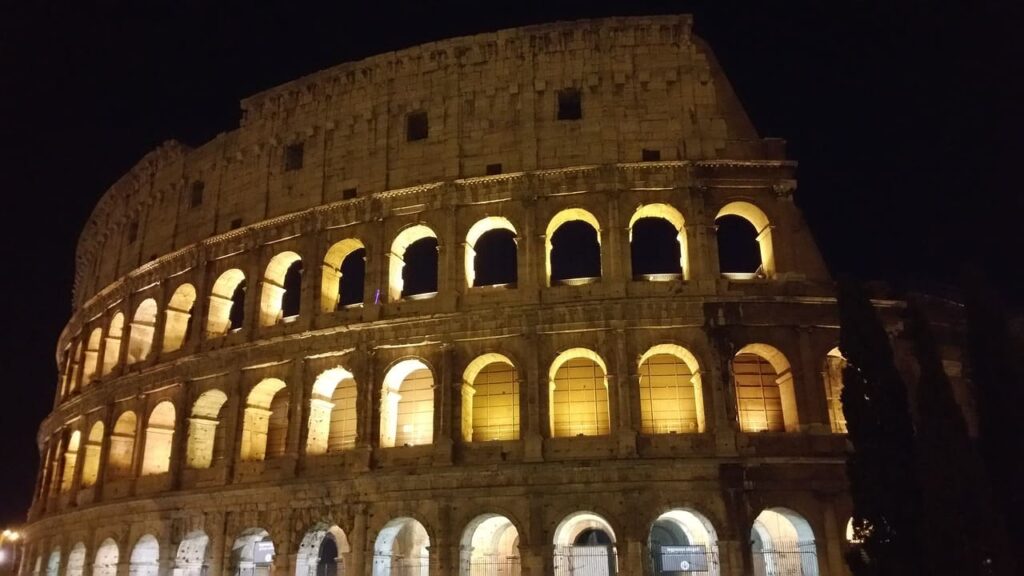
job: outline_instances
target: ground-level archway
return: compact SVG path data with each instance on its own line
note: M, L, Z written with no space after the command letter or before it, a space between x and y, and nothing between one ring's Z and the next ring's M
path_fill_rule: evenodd
M718 576L720 572L718 554L717 535L710 521L698 512L688 509L682 508L668 511L658 517L652 524L648 538L648 546L651 562L651 573L658 575L681 573L696 576Z
M753 566L755 576L818 576L818 562L813 531L807 521L796 512L785 508L770 508L762 511L754 521L751 531Z
M429 553L430 539L423 525L413 518L404 517L391 520L381 529L375 541L372 576L429 576Z
M330 526L325 523L320 523L313 526L306 534L300 544L296 560L296 576L345 576L350 547L345 533L336 525Z
M201 576L205 573L208 566L207 557L207 548L210 538L201 530L189 533L181 542L178 547L175 559L175 571L174 576Z
M483 514L470 522L463 534L460 547L460 576L520 576L521 570L519 548L519 533L516 527L507 517L496 514Z
M572 576L583 574L590 576L614 576L617 572L616 536L609 523L602 517L592 512L580 511L571 514L561 521L555 531L553 541L554 546L553 559L555 576Z
M234 542L232 548L232 555L233 575L238 576L269 576L276 553L274 542L267 531L260 528L252 528L244 531Z

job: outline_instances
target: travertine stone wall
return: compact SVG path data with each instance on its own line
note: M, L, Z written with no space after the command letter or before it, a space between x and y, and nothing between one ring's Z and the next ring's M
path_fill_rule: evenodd
M562 546L554 538L562 520L578 511L597 514L613 529L620 575L651 574L648 540L654 520L669 510L691 510L713 525L720 575L752 574L751 528L762 509L782 510L802 518L813 535L818 574L843 576L844 530L850 512L843 467L844 436L831 433L825 383L825 356L838 342L838 323L831 281L793 199L795 164L784 159L780 142L759 139L708 49L691 34L689 16L669 16L560 23L443 41L338 66L247 98L241 127L193 150L171 142L148 155L104 195L79 239L74 311L57 345L59 376L54 410L39 428L41 467L22 572L64 576L73 546L86 545L85 573L183 575L244 573L235 539L262 528L274 542L273 574L286 575L309 567L300 557L304 537L335 527L344 574L375 575L374 544L390 520L413 517L429 534L429 575L459 574L466 528L482 514L502 514L516 527L523 576L553 575ZM639 361L645 352L662 343L684 347L697 360L706 428L701 434L640 434ZM796 426L786 433L751 433L740 430L730 362L738 350L751 343L769 344L789 361ZM610 434L599 436L551 437L548 370L560 352L585 347L606 365ZM514 441L474 442L462 435L463 373L475 358L499 352L513 363L519 388L520 434ZM380 446L383 379L389 368L406 358L422 361L433 375L433 443L389 448ZM637 280L630 259L630 217L651 203L669 205L684 217L688 276L663 283ZM601 280L583 285L548 285L547 224L567 209L585 209L598 221L602 267ZM753 204L767 222L759 237L770 242L774 265L762 278L729 279L719 272L715 219L733 201ZM356 383L356 442L351 449L312 455L306 452L316 376L342 367ZM472 225L492 215L506 218L516 230L518 269L514 288L471 288L466 275L466 236ZM438 292L433 298L412 300L388 297L391 243L410 226L428 226L438 238ZM242 457L248 396L270 377L284 382L288 406L283 455L254 462ZM353 238L367 248L362 306L322 312L322 263L332 245ZM286 250L299 254L304 265L299 315L267 326L260 322L260 295L269 261ZM213 283L229 269L240 269L248 281L242 328L223 335L206 331ZM214 389L227 395L218 422L224 454L205 469L187 467L204 445L187 442L196 399ZM173 403L176 418L166 473L141 474L151 410L161 402ZM82 483L82 466L68 466L68 437L77 430L84 442L97 422L103 425L98 478ZM197 295L181 348L163 351L168 317L180 328L182 310L167 310L172 295L187 282ZM557 120L558 91L572 88L581 93L582 119ZM147 534L160 543L156 565L130 562L133 546ZM149 356L129 365L125 360L132 331L151 335ZM426 111L430 132L425 140L406 141L406 117ZM115 433L115 422L128 410L138 415L130 450ZM111 568L94 567L97 552L108 537L119 547L119 562ZM151 298L157 305L156 321L133 325L139 305ZM288 148L302 144L302 167L285 170ZM109 459L121 447L129 469L114 474ZM111 359L110 368L83 375L93 358ZM200 532L209 540L204 549L182 544ZM123 314L124 335L112 339L111 323ZM660 161L642 161L644 149L660 152ZM88 343L95 328L103 329L98 349ZM485 176L486 166L499 163L503 173ZM202 202L192 207L197 182L201 182Z

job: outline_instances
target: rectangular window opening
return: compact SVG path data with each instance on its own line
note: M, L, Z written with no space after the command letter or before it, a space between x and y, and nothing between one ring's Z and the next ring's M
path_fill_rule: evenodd
M558 101L557 120L578 120L582 118L581 95L580 90L573 88L558 91Z
M660 150L650 149L642 149L642 161L647 162L655 162L661 160L661 154Z
M303 143L296 143L287 146L285 149L285 171L292 171L301 169L303 167L304 153L304 147Z
M193 183L191 190L190 208L195 208L201 205L203 201L203 198L205 185L203 181L198 180Z
M129 224L127 238L128 243L131 244L137 240L139 227L138 221L133 219Z
M230 229L233 230L240 228L242 225L242 218L234 218L230 223Z
M357 197L357 188L348 188L343 190L342 191L342 199L345 200L353 199Z
M427 139L429 131L428 117L426 111L411 112L407 117L407 141L417 141Z
M492 164L488 164L485 169L486 171L486 175L497 175L502 173L502 163L494 163Z

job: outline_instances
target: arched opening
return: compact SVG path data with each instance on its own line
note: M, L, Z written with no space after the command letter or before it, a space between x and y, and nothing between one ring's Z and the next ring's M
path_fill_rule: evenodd
M119 549L117 544L112 538L106 538L97 550L92 570L92 576L116 576L119 559Z
M118 479L130 477L132 473L133 456L137 426L137 419L135 413L131 411L125 411L117 419L112 431L107 462L107 476L111 479Z
M245 311L245 296L246 286L244 273L238 269L231 269L222 273L215 282L211 291L209 309L207 313L207 332L209 337L216 337L225 335L230 331L239 329L243 327Z
M599 280L602 274L600 228L598 221L591 213L585 210L575 208L561 211L552 218L546 230L546 273L549 286L564 284L585 284Z
M145 444L141 472L142 476L161 474L169 472L176 414L174 405L167 400L158 404L150 413L145 434Z
M658 281L668 281L689 278L686 231L682 214L672 206L665 204L648 204L638 208L630 219L629 233L633 279L637 280Z
M307 454L315 455L350 449L355 446L357 417L356 407L357 393L356 383L351 372L340 366L325 371L319 375L313 384L306 449Z
M592 351L581 348L574 348L561 353L552 364L549 370L549 381L550 429L553 437L568 437L606 435L610 433L610 423L607 372L603 359Z
M718 213L715 220L716 224L720 271L726 278L737 279L770 278L774 276L774 258L771 234L771 226L765 213L758 207L750 203L741 201L727 204Z
M772 508L762 511L754 521L751 531L752 552L755 576L818 576L818 563L814 536L811 527L805 519L794 511L784 508Z
M438 265L438 244L436 235L433 230L424 225L415 225L405 229L399 233L393 242L389 256L389 301L398 301L404 298L424 298L431 297L437 293Z
M202 393L196 400L193 406L189 423L186 454L186 467L192 469L208 469L216 462L222 461L224 457L224 430L220 425L221 411L227 400L226 394L219 390L213 389Z
M856 534L854 526L854 520L851 516L845 526L845 530L844 535L847 543L852 546L858 545L862 543L862 541Z
M464 374L462 388L462 436L466 442L479 442L499 440L518 440L520 431L520 396L518 375L512 361L500 354L490 353L477 358L469 364Z
M518 529L507 517L496 514L484 514L472 520L463 533L460 549L460 576L519 576L521 572Z
M96 376L99 358L100 346L102 339L102 328L96 328L91 331L87 344L84 357L82 382L84 386L89 384Z
M503 217L489 216L475 223L469 230L466 237L465 266L468 287L495 286L515 287L517 281L517 232L509 220Z
M346 560L350 552L350 548L345 534L337 525L331 526L321 522L308 531L301 541L296 559L296 576L343 576L346 571Z
M289 393L284 381L274 378L267 378L255 386L248 396L244 413L244 418L241 447L241 460L246 461L258 461L285 455L288 421Z
M298 315L301 302L302 265L300 256L294 252L286 251L274 256L268 264L263 278L260 308L260 326L271 326Z
M150 298L143 301L137 308L130 326L127 364L130 365L148 359L152 348L157 314L157 304L154 299Z
M171 352L179 350L186 343L192 331L193 319L193 311L196 298L195 288L190 284L186 283L181 285L175 290L168 304L165 314L165 323L163 343L163 352Z
M67 567L65 572L65 576L82 576L84 571L86 555L86 548L83 542L78 542L72 547L67 560Z
M843 372L848 362L837 347L827 353L824 363L823 374L831 432L838 434L847 434L847 425L841 398L843 387Z
M356 239L345 239L335 244L328 250L322 266L321 311L327 313L352 306L361 305L364 299L365 269L366 250L362 242Z
M179 544L175 559L175 576L203 576L208 568L207 549L209 539L203 530L189 532Z
M372 572L372 576L429 576L429 553L430 539L424 527L415 519L404 517L391 520L379 532L375 541Z
M60 576L60 567L61 551L59 547L57 547L50 554L47 561L46 572L46 576Z
M732 366L740 427L745 432L774 432L797 431L799 427L793 379L788 361L780 351L766 344L750 344L740 349L732 361Z
M554 570L555 576L569 576L579 574L585 574L589 576L611 576L617 573L616 539L615 534L608 522L600 516L591 512L576 512L566 517L556 528L553 539L554 549L553 554Z
M276 552L274 542L266 531L260 528L251 528L243 532L234 542L232 546L232 553L233 575L238 576L270 576L271 571Z
M82 353L82 344L79 340L75 346L73 355L69 358L65 372L64 392L63 396L77 391L79 387L79 372L80 360Z
M101 376L110 373L119 363L124 324L124 315L119 312L112 317L108 330L106 340L104 347L103 360L101 371Z
M63 470L62 478L60 488L61 492L67 492L71 490L73 484L81 438L81 433L78 431L73 431L65 439L65 444Z
M434 381L432 373L427 365L419 359L408 359L395 364L387 373L383 382L381 401L380 446L385 447L423 445L433 443Z
M639 392L641 407L641 432L645 434L699 433L705 432L705 417L701 376L696 358L686 349L676 345L664 344L652 347L641 357L639 367Z
M154 536L148 534L141 537L132 550L130 557L129 576L158 576L160 555L159 550L159 544L157 540Z
M648 540L652 571L655 574L675 574L719 576L719 568L717 535L710 521L702 515L690 509L675 509L660 515L652 525Z
M84 450L82 469L81 486L85 488L91 487L96 484L98 478L100 461L104 431L104 426L102 422L97 421L93 425L90 430Z

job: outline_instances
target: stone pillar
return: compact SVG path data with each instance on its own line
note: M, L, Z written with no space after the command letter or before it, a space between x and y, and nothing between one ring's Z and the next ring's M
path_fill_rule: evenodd
M521 434L524 445L524 460L528 462L538 462L543 460L543 432L545 428L542 417L548 412L544 407L548 398L548 391L547 375L541 373L537 356L539 352L538 347L538 337L535 331L535 323L531 321L525 324L529 327L524 335L527 344L524 349L530 351L523 359L524 364L522 369L525 376L525 385L521 385L521 410L525 410L525 417L521 422ZM531 314L531 320L536 318L536 314Z
M372 566L372 543L367 541L367 513L365 504L356 504L354 508L354 515L353 528L349 535L351 548L350 565L346 565L346 576L369 576Z
M454 348L451 344L446 342L442 346L440 356L439 382L434 384L435 404L434 463L440 465L452 465L453 442L452 437L452 388L456 385L453 354Z
M635 457L637 453L637 432L632 416L633 407L636 403L632 401L635 389L633 373L628 351L628 339L624 332L624 322L616 321L617 326L613 334L614 366L615 376L609 375L609 384L614 383L614 389L615 409L611 414L614 427L613 434L617 435L618 453L619 457ZM609 394L610 401L613 394Z
M815 358L812 346L811 338L813 328L798 328L800 372L797 382L797 402L802 431L827 434L831 432L831 425L828 418L827 401L821 367L825 358Z
M824 537L819 539L817 545L824 548L818 550L819 563L822 569L821 576L846 576L847 572L843 555L845 543L845 526L838 517L833 500L823 502L823 513Z
M169 468L169 472L171 476L169 486L173 489L180 489L181 471L185 466L186 450L188 434L188 426L189 416L191 412L192 396L183 386L179 386L177 407L175 417L175 426L172 441Z

